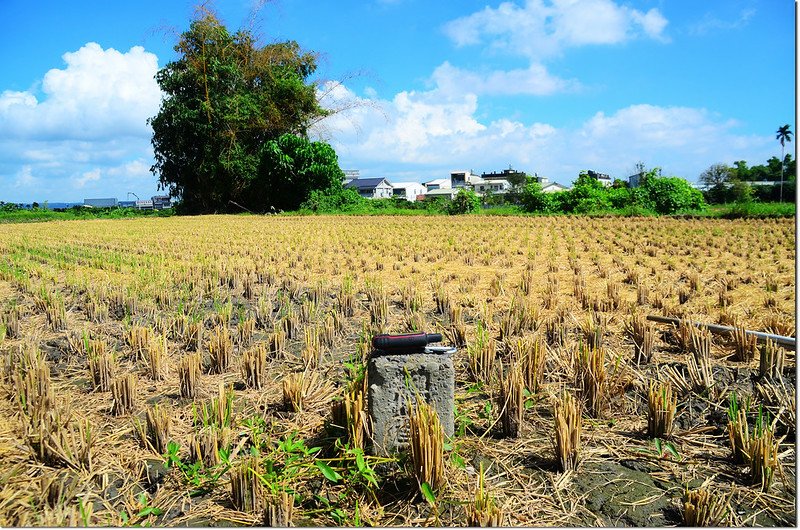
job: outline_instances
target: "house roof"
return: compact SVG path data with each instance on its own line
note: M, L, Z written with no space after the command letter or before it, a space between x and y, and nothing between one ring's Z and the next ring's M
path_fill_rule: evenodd
M449 179L442 178L440 179L436 179L423 183L426 185L437 185L448 184L452 181Z
M346 188L355 188L359 190L370 190L374 189L384 182L391 187L391 184L384 178L364 178L354 179L345 185Z
M420 187L424 186L420 183L418 182L414 182L408 181L410 182L397 182L392 184L393 188L403 188L416 187Z
M454 195L458 193L458 189L452 188L442 188L438 189L429 190L426 192L426 196L432 196L443 195L441 196L450 195Z
M485 179L480 182L477 182L474 184L479 185L510 185L509 181L505 179L501 179L485 180Z
M542 191L558 191L565 190L569 189L569 188L560 184L556 182L552 182L542 186Z

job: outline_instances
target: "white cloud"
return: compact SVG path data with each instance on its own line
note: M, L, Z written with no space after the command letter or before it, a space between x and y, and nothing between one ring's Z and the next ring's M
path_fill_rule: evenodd
M146 119L158 111L161 93L153 77L158 70L157 57L137 45L124 54L111 48L105 50L96 43L89 43L76 51L63 54L66 68L49 70L45 75L41 84L43 96L41 102L34 93L5 91L0 96L0 136L51 139L97 139L112 135L149 136Z
M704 35L718 30L722 31L739 29L747 26L752 18L756 13L756 9L748 8L740 11L736 19L729 20L725 20L715 16L710 13L706 13L702 19L689 27L689 33L695 35Z
M434 70L432 78L439 90L454 94L467 92L482 95L529 95L544 96L567 91L577 91L581 85L575 80L564 80L551 75L542 64L531 64L527 69L517 69L505 71L497 70L486 72L475 72L459 68L445 62Z
M73 179L75 187L79 188L84 188L87 183L91 182L95 182L100 180L100 169L95 168L95 169L85 172L80 176Z
M107 196L122 195L128 191L145 194L156 191L156 178L148 171L152 158L151 131L146 121L158 112L161 94L154 77L158 69L158 58L137 45L124 53L91 42L76 51L63 54L64 68L47 71L39 83L40 91L5 91L0 94L0 182L1 200L29 202L33 200L74 201L97 193Z
M632 105L610 113L598 112L575 127L559 128L547 123L526 123L510 119L484 120L480 118L477 95L468 93L460 95L438 87L426 92L402 92L390 100L377 101L359 97L344 86L338 86L336 94L358 104L350 112L334 115L325 124L343 167L361 169L364 176L385 176L405 180L421 180L446 176L454 168L471 168L479 172L499 169L511 165L530 172L535 172L565 184L572 182L580 170L593 169L619 177L626 177L639 160L650 166L661 166L665 172L693 180L712 163L743 159L755 162L766 160L774 149L772 137L750 136L737 133L737 123L703 109L683 107L666 107L643 104Z
M496 8L487 7L480 11L452 21L445 25L444 32L458 46L476 45L485 42L493 49L526 57L536 62L558 55L567 48L589 45L604 45L621 43L639 37L666 40L664 32L668 22L658 9L653 8L645 13L609 0L528 0L523 7L511 2L504 2Z
M16 188L27 188L37 186L39 183L39 179L34 176L32 170L31 166L25 165L17 172L13 186Z

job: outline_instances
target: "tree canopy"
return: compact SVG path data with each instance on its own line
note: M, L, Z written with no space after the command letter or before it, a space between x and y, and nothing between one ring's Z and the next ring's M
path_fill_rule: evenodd
M521 199L521 205L524 211L546 213L596 213L614 210L624 210L633 214L648 213L671 214L681 211L700 209L706 207L701 191L692 188L684 179L673 177L661 177L659 167L649 171L643 171L639 188L629 188L623 181L614 186L606 187L586 172L581 172L570 190L552 193L544 193L540 185L531 179L525 187Z
M255 211L296 207L307 198L313 188L339 185L342 177L335 153L329 145L307 140L308 126L327 114L317 101L316 87L308 80L317 67L315 54L303 51L294 40L260 46L250 31L242 30L232 33L211 13L192 21L188 30L182 34L175 49L180 56L157 72L156 79L164 94L159 113L150 120L155 161L151 170L159 176L159 184L180 200L184 211L195 213L236 210L236 204Z

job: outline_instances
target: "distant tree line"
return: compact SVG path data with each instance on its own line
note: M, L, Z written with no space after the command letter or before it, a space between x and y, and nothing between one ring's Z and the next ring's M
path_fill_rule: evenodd
M681 178L660 176L660 168L647 171L643 171L638 187L631 188L628 183L617 179L609 188L582 171L570 190L550 193L543 192L540 184L531 177L519 193L520 206L524 211L550 214L567 213L584 214L608 212L617 212L629 214L671 214L682 211L703 209L705 205L703 194Z
M714 164L700 174L699 181L705 188L704 194L707 201L713 204L753 201L766 202L784 200L794 202L796 183L796 162L790 154L785 154L783 162L777 157L771 157L765 164L749 167L746 161L736 161L731 166L722 163ZM768 182L769 184L754 185L755 182ZM785 179L781 185L782 176Z

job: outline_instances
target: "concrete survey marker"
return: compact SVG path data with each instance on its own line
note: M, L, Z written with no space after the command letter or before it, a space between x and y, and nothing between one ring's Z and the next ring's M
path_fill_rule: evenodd
M368 411L372 423L373 453L379 455L387 455L404 450L408 447L410 407L416 403L417 397L426 401L436 410L446 436L452 436L454 431L454 389L455 379L452 352L429 353L389 354L374 350L368 362Z

